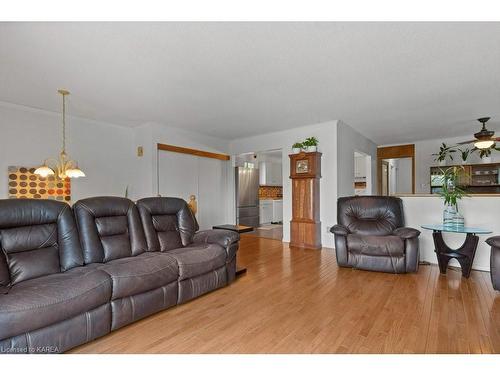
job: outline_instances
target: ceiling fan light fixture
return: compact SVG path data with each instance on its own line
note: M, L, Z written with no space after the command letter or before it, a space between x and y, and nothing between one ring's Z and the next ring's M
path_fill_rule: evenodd
M478 141L474 143L474 146L479 149L487 149L494 145L496 143L492 140L478 140Z

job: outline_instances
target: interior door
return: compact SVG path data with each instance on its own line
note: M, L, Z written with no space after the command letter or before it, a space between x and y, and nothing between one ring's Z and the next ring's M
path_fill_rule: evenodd
M195 195L197 203L197 219L201 230L210 229L213 225L222 224L226 222L225 218L227 210L225 196L226 188L226 161L167 151L159 151L158 164L159 188L159 194L164 197L176 197L181 198L188 202L191 195Z
M201 229L211 229L213 225L222 224L226 222L225 218L226 214L226 187L227 176L225 167L227 162L216 159L198 157L198 213L197 218Z

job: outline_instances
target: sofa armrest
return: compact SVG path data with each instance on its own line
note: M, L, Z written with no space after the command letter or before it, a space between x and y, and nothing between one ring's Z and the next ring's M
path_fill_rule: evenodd
M420 234L421 232L416 229L408 227L402 227L398 228L393 231L393 235L397 236L405 240L408 239L417 238Z
M220 229L215 229L211 230L206 230L195 233L192 241L196 244L204 243L217 244L223 247L226 251L228 255L228 260L232 259L235 254L239 244L240 237L239 233L232 231Z
M330 232L336 234L334 235L338 235L347 236L350 232L347 227L344 226L339 224L337 224L330 228Z
M486 240L486 243L492 247L499 248L500 248L500 236L493 236L495 237L491 237Z

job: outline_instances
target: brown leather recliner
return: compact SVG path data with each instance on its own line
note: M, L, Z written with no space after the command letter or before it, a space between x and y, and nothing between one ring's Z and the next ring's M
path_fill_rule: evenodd
M487 239L486 242L491 246L490 265L490 274L493 287L495 290L500 291L500 236L495 236Z
M338 198L337 208L338 224L332 227L330 231L335 234L335 247L338 266L349 267L366 270L398 273L417 272L419 264L419 246L418 237L420 233L417 229L404 227L404 219L403 208L401 199L395 197L375 196L355 196Z
M0 200L0 353L59 353L102 336L144 317L192 299L203 294L227 285L235 278L236 255L239 242L239 234L231 231L219 230L198 231L198 226L186 202L177 198L150 198L140 200L137 205L123 197L94 197L78 201L72 208L65 203L47 200L24 199L18 200Z

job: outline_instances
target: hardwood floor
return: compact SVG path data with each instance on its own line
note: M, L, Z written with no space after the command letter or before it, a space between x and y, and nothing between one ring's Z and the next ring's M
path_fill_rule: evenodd
M265 229L257 228L253 231L251 232L245 233L245 236L249 236L265 238L278 240L281 241L283 237L283 230L282 226L278 226L280 227L274 227L270 229Z
M421 266L418 274L397 275L338 268L333 250L325 248L321 251L292 249L278 241L243 235L239 255L239 264L248 268L248 272L229 286L187 303L157 314L128 326L98 340L75 349L72 353L500 353L500 294L492 289L489 273L473 271L469 279L462 279L459 271L450 269L446 276L440 275L437 266Z

